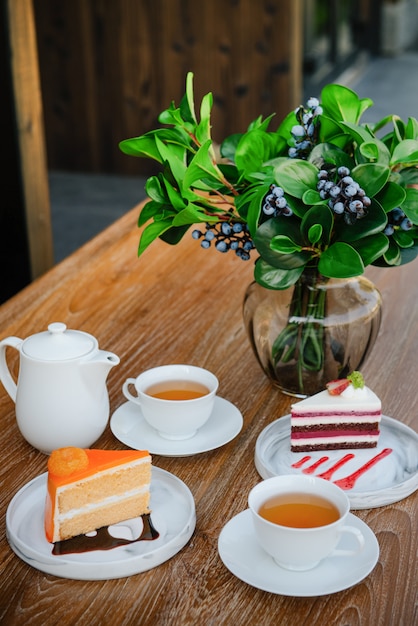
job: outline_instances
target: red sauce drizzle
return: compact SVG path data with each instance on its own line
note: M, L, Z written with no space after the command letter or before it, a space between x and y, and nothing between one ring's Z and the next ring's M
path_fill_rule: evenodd
M330 468L326 471L318 475L318 477L328 480L330 480L333 474L342 466L350 460L354 458L356 456L352 453L349 453L345 455Z
M298 461L292 464L291 467L296 468L300 468L305 462L309 461L311 457L309 456L305 456Z
M357 470L351 474L334 482L336 485L345 490L352 489L359 478L373 466L392 452L392 448L385 448L385 449L368 461ZM342 466L350 460L356 457L354 453L349 453L340 458L332 467L316 476L327 480L331 479L333 474ZM307 474L313 474L320 465L329 459L329 457L324 456L312 463L309 467L302 469L302 473ZM306 463L311 460L311 456L308 455L303 457L291 465L292 468L299 469Z
M367 471L374 465L381 460L387 456L393 451L389 448L382 449L382 451L367 462L357 470L348 476L344 478L338 480L333 483L345 490L352 489L355 485L356 481Z
M311 465L301 471L305 474L313 474L320 465L325 462L329 460L329 457L325 456L319 459Z

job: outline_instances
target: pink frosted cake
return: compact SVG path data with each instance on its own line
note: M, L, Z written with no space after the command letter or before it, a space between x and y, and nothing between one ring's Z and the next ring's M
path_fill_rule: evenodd
M381 402L374 392L365 386L362 375L358 372L353 372L348 378L329 382L326 390L305 399L293 405L291 409L291 452L309 452L319 450L370 448L376 447L380 433L379 428L381 417Z

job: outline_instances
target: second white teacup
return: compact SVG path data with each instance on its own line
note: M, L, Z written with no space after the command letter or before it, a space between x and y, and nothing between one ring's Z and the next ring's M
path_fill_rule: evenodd
M309 476L302 476L293 474L269 478L258 484L250 491L248 501L253 520L255 534L260 545L274 559L277 564L286 569L300 571L312 569L324 559L331 556L352 556L359 553L364 545L364 537L360 530L353 526L347 525L347 518L350 508L349 500L343 490L325 479ZM338 549L337 546L343 533L349 533L355 536L355 547L351 550Z
M166 439L181 440L193 437L198 429L202 427L208 420L213 410L215 398L219 383L215 375L206 369L190 365L175 364L156 367L145 371L135 378L127 378L122 387L123 393L127 399L139 405L143 416L147 423ZM129 386L135 387L136 395L131 394Z

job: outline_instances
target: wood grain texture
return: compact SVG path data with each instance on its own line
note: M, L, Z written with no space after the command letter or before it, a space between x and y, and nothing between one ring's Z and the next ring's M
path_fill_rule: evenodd
M302 17L300 0L212 0L205 2L190 0L76 0L58 3L53 0L34 2L37 30L49 165L50 169L137 174L150 174L156 167L147 160L128 157L120 152L117 144L123 139L140 135L158 126L158 116L174 100L178 106L184 93L187 71L194 71L197 114L204 94L213 92L213 138L218 142L231 133L244 132L250 123L261 115L278 114L271 127L275 129L288 112L301 102Z
M174 248L157 241L139 260L136 256L138 237L135 209L0 308L0 336L26 336L45 329L49 322L62 321L72 328L94 333L101 347L120 355L122 363L111 371L108 380L112 412L125 401L120 388L124 380L148 367L171 362L185 362L210 368L220 379L219 394L237 405L245 417L243 429L233 441L214 451L186 458L153 457L154 464L175 474L189 486L196 502L197 524L193 538L178 555L155 569L126 579L107 581L71 581L44 574L22 562L10 549L4 534L6 509L13 494L46 469L46 457L24 441L17 428L13 404L2 388L0 394L2 464L0 468L0 505L2 534L0 542L0 623L9 625L101 624L237 624L293 624L366 626L413 625L416 598L417 494L393 505L355 512L376 533L381 549L379 561L372 573L358 585L336 594L317 598L292 598L261 592L235 578L221 563L217 550L217 539L224 524L246 507L248 492L260 479L254 465L254 445L259 434L266 425L288 412L292 400L276 390L266 379L254 357L244 331L241 310L244 292L252 277L253 265L214 251L203 251L190 236ZM384 412L417 429L418 415L416 380L418 329L416 262L397 269L372 269L368 274L381 290L383 298L383 323L373 355L363 370L369 384L382 399ZM95 447L114 449L123 447L107 428ZM12 353L10 359L17 370L16 359Z
M21 186L25 210L26 230L31 278L37 277L53 266L53 251L46 150L44 132L42 100L38 61L35 25L32 0L8 0L1 9L6 11L10 45L10 64L15 108L17 141L20 163Z

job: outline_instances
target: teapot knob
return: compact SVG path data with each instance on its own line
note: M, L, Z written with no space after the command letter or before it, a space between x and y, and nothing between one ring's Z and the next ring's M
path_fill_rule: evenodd
M53 334L64 333L67 328L66 324L59 322L55 322L48 325L48 331Z

